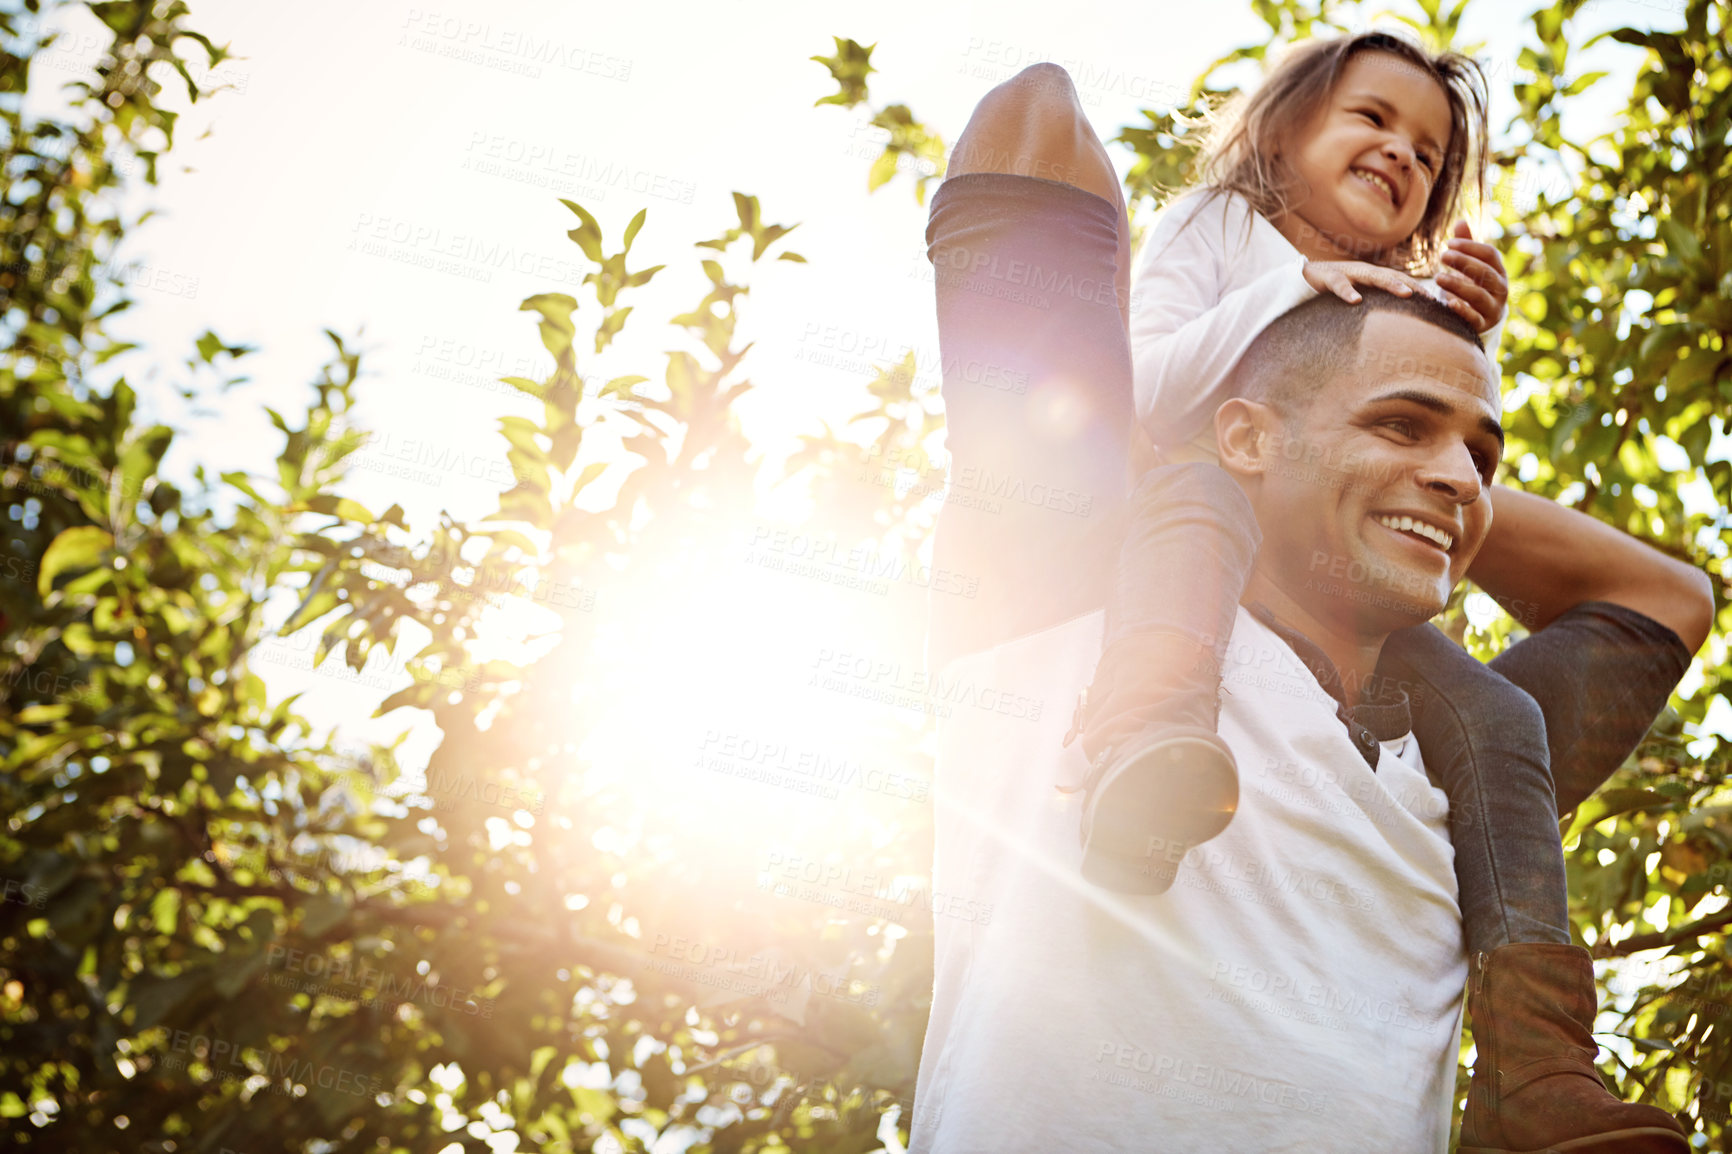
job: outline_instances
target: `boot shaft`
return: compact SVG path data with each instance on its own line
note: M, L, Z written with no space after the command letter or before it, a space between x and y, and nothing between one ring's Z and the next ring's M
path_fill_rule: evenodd
M1617 1151L1621 1154L1683 1154L1688 1148L1677 1120L1655 1106L1624 1102L1608 1091L1595 1065L1598 1049L1591 1032L1598 1005L1591 958L1585 949L1567 944L1519 943L1475 955L1467 996L1477 1054L1461 1132L1461 1151L1540 1151L1568 1142L1572 1151Z
M1526 1063L1573 1053L1592 1071L1598 1050L1591 1031L1598 1004L1591 957L1586 950L1574 945L1546 943L1519 943L1475 955L1467 1005L1473 1020L1475 1045L1502 1074L1505 1093L1519 1088L1508 1082Z

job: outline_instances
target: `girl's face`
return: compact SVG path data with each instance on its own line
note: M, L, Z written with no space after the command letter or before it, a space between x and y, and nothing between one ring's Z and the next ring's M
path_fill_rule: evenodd
M1309 192L1277 226L1302 253L1315 259L1375 260L1411 236L1421 220L1444 161L1451 131L1451 109L1442 87L1433 78L1405 60L1386 52L1366 51L1353 57L1289 154L1289 161Z

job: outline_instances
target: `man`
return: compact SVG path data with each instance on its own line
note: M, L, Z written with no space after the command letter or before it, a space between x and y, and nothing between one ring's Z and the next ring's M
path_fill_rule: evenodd
M1529 495L1500 489L1493 519L1485 459L1500 453L1498 378L1476 345L1418 303L1373 296L1360 308L1322 297L1276 322L1241 365L1246 393L1216 416L1222 459L1256 509L1264 544L1229 647L1220 732L1245 770L1238 812L1225 834L1187 854L1172 891L1157 897L1110 894L1081 880L1075 836L1083 755L1062 745L1069 705L1099 658L1100 618L1126 485L1132 403L1124 320L1130 249L1120 186L1061 68L1027 69L983 99L960 142L928 227L945 364L996 364L1030 374L1026 395L945 379L952 471L1007 499L953 503L943 513L934 563L981 577L980 598L934 615L930 658L945 674L1046 703L1031 719L965 711L941 730L934 888L991 907L990 924L937 919L935 995L916 1096L912 1151L1444 1151L1448 1142L1465 960L1443 792L1428 782L1401 694L1376 694L1382 638L1434 615L1491 534L1498 563L1474 575L1538 630L1496 665L1530 692L1568 740L1552 747L1560 804L1574 807L1637 742L1709 630L1713 605L1701 575L1602 525ZM1482 1064L1468 1118L1502 1148L1526 1150L1524 1107L1594 1073L1589 1007L1544 1005L1514 1023L1488 1010L1521 975L1496 967L1476 976ZM1447 522L1457 543L1446 559L1410 545L1386 524L1392 513ZM1615 679L1587 676L1599 637L1646 644ZM1587 966L1577 947L1539 946L1556 966ZM1670 1120L1655 1110L1647 1141L1674 1142ZM1039 491L1084 495L1055 505L1011 496ZM1539 1034L1552 1049L1524 1074Z

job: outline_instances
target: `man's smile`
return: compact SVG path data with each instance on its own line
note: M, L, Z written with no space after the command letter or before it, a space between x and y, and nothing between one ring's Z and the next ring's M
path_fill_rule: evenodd
M1374 514L1373 519L1382 526L1412 539L1420 540L1446 554L1452 552L1456 538L1454 533L1438 524L1407 514Z

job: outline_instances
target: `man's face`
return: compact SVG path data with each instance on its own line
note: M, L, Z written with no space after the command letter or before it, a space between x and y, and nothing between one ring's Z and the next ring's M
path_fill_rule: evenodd
M1485 539L1492 513L1485 493L1502 455L1498 382L1483 354L1458 336L1419 319L1391 312L1373 312L1366 318L1357 366L1324 386L1277 451L1262 481L1257 513L1265 536L1260 561L1273 581L1323 619L1335 619L1369 636L1422 622L1441 610Z

